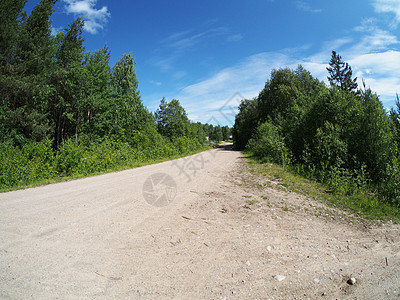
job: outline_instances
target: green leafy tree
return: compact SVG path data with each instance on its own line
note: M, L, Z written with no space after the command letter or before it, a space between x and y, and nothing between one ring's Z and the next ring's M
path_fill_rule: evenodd
M189 136L196 139L199 143L201 145L203 145L206 141L206 133L203 128L203 125L199 122L195 123L190 123L189 130Z
M397 93L395 102L396 108L397 109L391 108L389 115L390 118L392 122L394 134L395 136L397 147L399 150L400 148L400 99L398 94Z
M7 99L8 93L11 92L7 89L6 80L5 82L6 77L12 73L12 66L19 61L17 56L16 58L16 51L18 47L19 40L21 33L21 23L26 20L26 15L23 9L27 1L28 0L4 0L0 2L0 74L2 75L0 78L0 90L3 100Z
M164 97L160 103L159 107L155 113L156 123L157 121L158 130L162 135L167 137L172 140L179 137L188 136L188 128L190 123L185 110L180 104L179 100L174 99L169 102L168 103Z
M239 149L244 149L252 136L259 122L259 103L257 99L250 100L244 99L239 106L239 112L235 118L235 123L232 132L235 147Z
M348 152L347 149L347 144L341 138L341 131L338 125L335 126L328 121L326 121L323 127L318 128L315 137L315 143L314 164L318 166L321 170L331 170L335 168L341 168L347 161Z
M332 55L329 64L330 66L326 68L329 73L328 79L331 85L340 89L344 91L356 92L358 87L357 82L357 78L352 79L352 70L350 66L349 66L347 62L343 62L341 56L334 51L332 51Z
M362 116L359 123L358 122L359 129L357 133L358 137L357 154L358 160L365 163L372 180L379 182L383 180L387 174L388 166L394 164L397 150L393 128L390 119L386 113L382 104L379 100L378 96L369 89L361 92L360 96L362 101Z
M1 15L0 36L0 74L0 93L3 104L2 111L7 117L3 126L4 135L9 137L20 145L24 139L31 139L42 140L50 131L47 113L47 102L43 97L48 91L48 80L50 71L51 59L50 16L53 11L53 1L41 0L34 8L29 17L22 9L26 1L5 1L0 4Z
M122 136L129 140L129 137L134 130L141 130L147 127L152 121L151 115L145 107L144 107L140 98L140 92L138 88L139 83L136 75L134 58L129 54L124 54L115 64L112 69L111 84L113 91L113 107L114 111L113 124L113 132Z
M226 141L230 139L231 132L231 130L228 126L224 126L220 129L222 129L222 138L225 142Z
M87 53L84 62L85 74L84 87L83 91L84 95L82 99L78 117L80 129L79 132L93 137L99 139L109 134L112 126L113 108L111 98L112 100L111 74L111 70L109 66L110 53L106 45L103 49L95 51L94 53Z
M214 126L212 131L211 132L209 137L210 139L211 140L215 142L219 142L223 140L223 132L221 126L217 125L219 126Z
M280 133L278 128L274 125L268 122L265 122L259 126L258 126L253 136L249 141L246 148L254 155L260 159L267 161L276 163L281 164L288 164L290 155L283 138Z
M70 24L68 28L63 32L59 32L55 40L55 60L51 76L51 85L53 93L50 103L51 113L53 118L54 134L54 143L55 149L59 149L60 144L64 141L73 136L77 138L77 134L79 123L79 116L83 99L84 64L83 66L84 50L82 32L83 32L84 22L80 17Z

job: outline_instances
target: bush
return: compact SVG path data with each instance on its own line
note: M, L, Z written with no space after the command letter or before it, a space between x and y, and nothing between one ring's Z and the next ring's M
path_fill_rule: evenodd
M45 179L68 176L84 175L84 176L136 166L143 163L166 159L181 155L188 154L203 148L196 137L179 137L172 141L158 133L154 126L141 131L132 131L129 143L125 141L118 135L111 137L105 137L102 141L94 142L87 138L83 138L81 143L77 143L73 138L65 141L61 144L58 152L54 153L51 139L46 139L41 142L29 141L22 147L15 146L10 142L0 143L0 189L8 189L12 187L25 186L39 182Z
M52 143L50 139L46 139L41 142L35 142L31 141L26 143L22 148L12 146L10 143L0 143L0 188L2 189L22 185L28 185L40 180L53 178L56 173L54 166L54 159L51 145Z
M288 150L286 147L284 140L281 136L277 127L272 124L268 122L266 122L258 126L255 133L248 143L246 147L252 154L262 160L263 160L280 164L285 165L290 163L290 155Z
M314 145L315 145L315 149L313 155L314 164L323 170L330 170L334 168L338 168L342 167L347 160L347 144L341 140L338 126L333 125L329 122L326 122L323 128L319 128L316 133Z
M68 139L62 143L58 152L56 156L56 169L59 174L68 176L73 174L77 172L79 164L84 157L85 153L85 148L81 145L77 143L72 139Z

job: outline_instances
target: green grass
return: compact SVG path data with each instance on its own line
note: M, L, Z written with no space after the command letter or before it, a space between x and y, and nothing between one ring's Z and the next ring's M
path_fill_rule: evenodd
M248 205L253 205L259 202L258 200L248 200L246 201Z
M125 164L116 166L97 172L93 172L89 174L75 173L71 175L64 175L56 174L54 177L42 179L38 179L28 183L24 182L19 182L18 184L11 186L4 186L0 187L0 193L23 189L61 182L87 177L95 176L107 173L116 172L126 170L143 166L148 165L159 163L184 157L193 155L210 149L216 146L212 145L208 145L203 148L181 154L176 154L171 156L158 159L149 159L142 161L138 161L134 162L130 161Z
M261 163L252 157L247 156L250 171L256 174L260 174L273 181L279 180L279 186L283 189L295 192L309 197L315 200L320 201L332 207L338 208L347 212L362 220L369 220L392 221L395 223L400 223L400 209L380 200L377 196L370 192L366 191L361 191L348 195L344 195L333 191L326 185L305 178L295 173L290 167L284 168L278 165L269 163Z

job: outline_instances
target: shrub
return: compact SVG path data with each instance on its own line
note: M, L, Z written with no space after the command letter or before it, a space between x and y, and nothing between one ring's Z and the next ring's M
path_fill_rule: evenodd
M51 140L46 139L41 142L28 141L22 148L12 146L10 143L0 143L0 188L8 188L13 186L28 185L34 182L54 177L56 173L54 167L54 159L51 144Z
M56 171L62 175L71 175L75 173L78 169L80 162L84 157L85 153L85 148L81 145L77 143L72 139L68 139L62 143L58 152L56 156Z
M277 127L272 124L266 121L257 128L255 133L248 143L246 148L255 156L263 160L273 162L284 165L289 164L290 160L289 150L286 147L284 140L281 136Z

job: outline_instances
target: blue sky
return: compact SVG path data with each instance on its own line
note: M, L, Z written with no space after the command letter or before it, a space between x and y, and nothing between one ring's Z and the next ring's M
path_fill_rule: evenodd
M111 65L124 53L131 53L136 59L136 69L143 103L152 111L156 109L162 97L179 99L191 120L232 126L236 107L242 97L249 98L257 96L270 76L271 69L285 67L296 68L300 63L316 77L326 82L326 68L333 50L337 51L352 67L353 74L379 95L385 107L393 107L396 93L400 93L400 0L354 0L350 1L282 0L255 0L243 1L233 0L203 1L181 0L147 0L143 1L121 0L116 1L98 0L58 0L52 19L54 31L63 30L76 16L83 16L86 20L84 37L86 50L91 51L102 48L106 42L111 52ZM29 0L27 10L39 1Z

